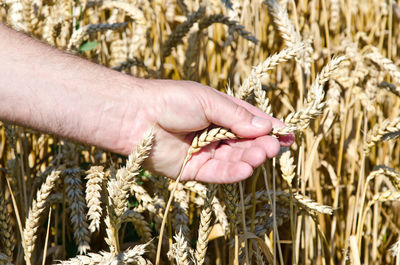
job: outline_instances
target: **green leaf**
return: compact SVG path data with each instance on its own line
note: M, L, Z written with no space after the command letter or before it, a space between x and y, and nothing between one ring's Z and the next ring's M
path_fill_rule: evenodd
M80 46L78 50L79 52L86 51L90 51L97 47L99 43L95 41L87 41L83 42Z

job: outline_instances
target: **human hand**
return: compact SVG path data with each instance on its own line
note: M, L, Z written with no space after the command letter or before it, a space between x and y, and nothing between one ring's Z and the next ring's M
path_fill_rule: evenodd
M145 109L145 116L149 124L155 124L155 140L150 157L146 160L145 167L158 174L173 178L176 178L193 138L197 132L206 128L212 124L227 128L242 139L217 142L213 143L194 154L185 167L182 176L182 180L194 180L213 183L230 183L240 181L250 176L255 168L262 164L266 158L271 158L277 155L281 146L287 146L293 143L293 135L278 138L268 135L274 127L280 127L285 126L282 122L266 114L252 105L195 82L188 81L154 80L151 91L151 95L147 101Z

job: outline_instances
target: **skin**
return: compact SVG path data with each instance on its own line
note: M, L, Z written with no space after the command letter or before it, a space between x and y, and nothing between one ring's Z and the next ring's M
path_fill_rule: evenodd
M277 139L268 135L275 126L285 126L282 122L273 118L247 103L195 82L167 80L146 80L132 77L109 69L51 47L0 24L0 120L6 122L23 126L88 145L92 145L127 156L140 141L145 132L153 126L155 134L155 138L150 156L145 163L145 167L155 173L172 178L177 176L190 144L195 134L211 125L225 127L241 137L240 140L230 140L212 144L204 148L193 156L186 166L181 180L195 180L214 183L230 183L239 181L251 176L254 168L260 165L267 159L277 155L281 146L288 146L293 143L293 134Z

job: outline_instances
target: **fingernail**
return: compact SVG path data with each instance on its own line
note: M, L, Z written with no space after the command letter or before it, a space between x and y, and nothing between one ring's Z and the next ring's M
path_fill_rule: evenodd
M255 127L260 128L264 128L268 126L269 121L266 119L256 116L254 116L252 120L252 125Z

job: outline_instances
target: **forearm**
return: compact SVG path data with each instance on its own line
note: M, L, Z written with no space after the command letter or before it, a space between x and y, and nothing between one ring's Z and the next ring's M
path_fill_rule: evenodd
M147 125L141 109L141 100L143 100L146 80L136 79L58 50L14 31L0 24L0 120L21 125L88 144L95 145L123 154L128 154L141 136Z

